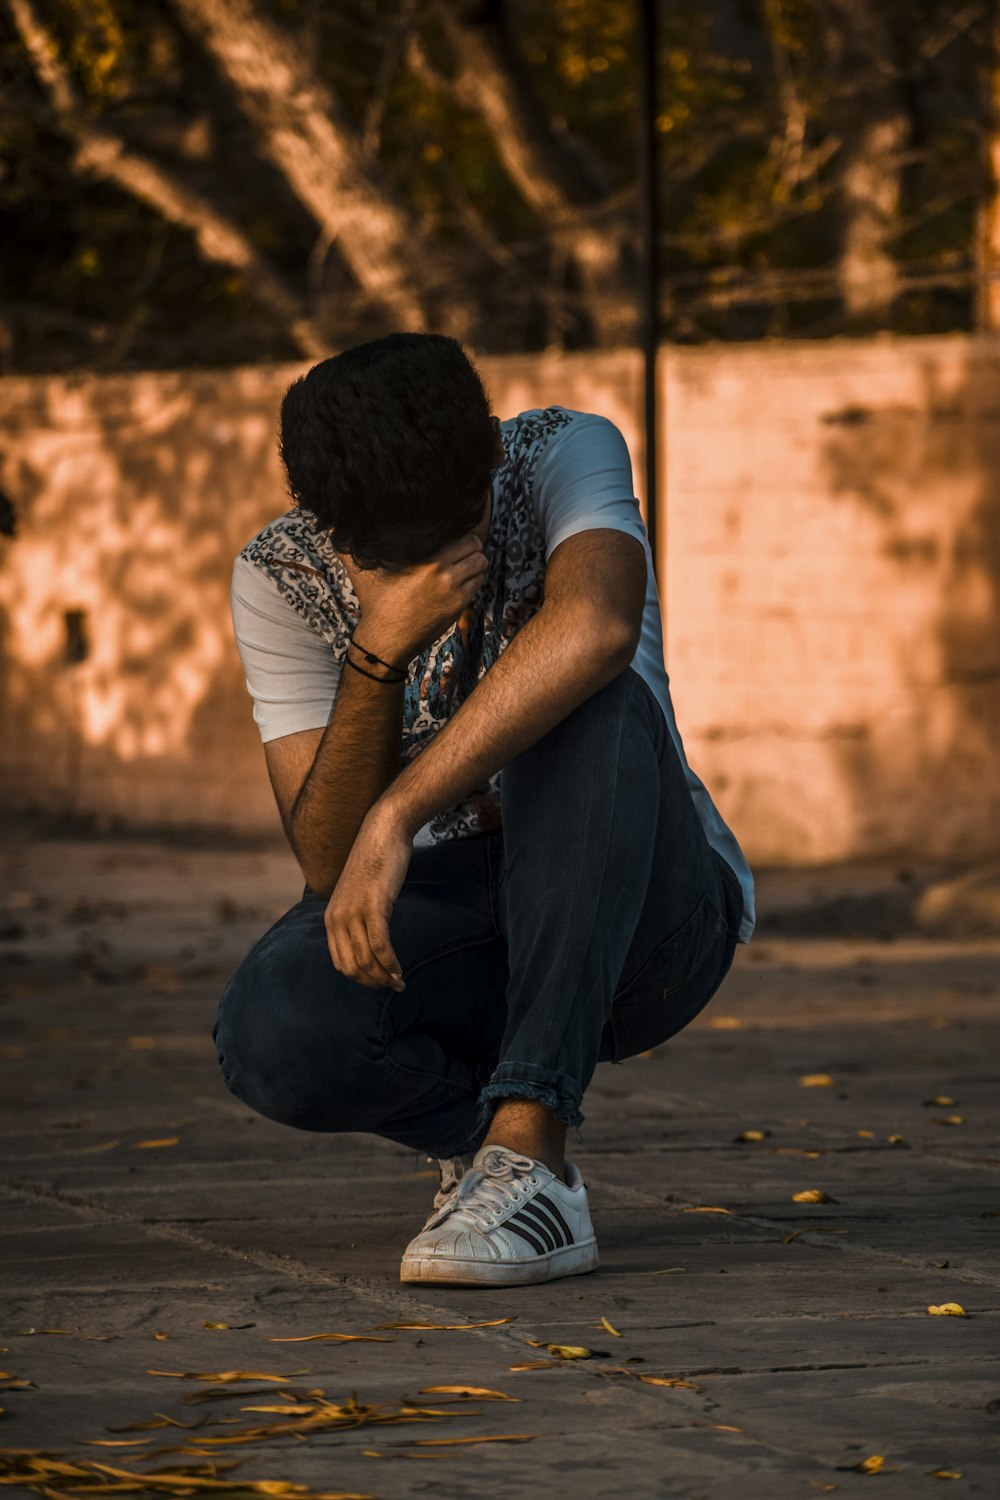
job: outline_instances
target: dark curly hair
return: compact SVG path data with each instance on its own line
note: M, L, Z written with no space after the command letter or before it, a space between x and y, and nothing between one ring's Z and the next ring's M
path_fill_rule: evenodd
M422 562L481 521L494 463L496 436L489 397L470 358L454 338L428 333L396 333L348 349L319 363L290 385L281 405L280 452L294 503L312 514L321 528L330 531L337 550L351 556L362 569L380 567L392 570Z

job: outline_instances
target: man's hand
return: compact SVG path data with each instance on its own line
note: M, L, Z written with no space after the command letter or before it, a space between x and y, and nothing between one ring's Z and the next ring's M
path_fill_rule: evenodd
M325 925L334 968L364 986L402 991L405 987L399 963L389 940L389 919L405 879L412 855L413 839L392 812L383 805L375 804L361 825L348 858L326 908Z

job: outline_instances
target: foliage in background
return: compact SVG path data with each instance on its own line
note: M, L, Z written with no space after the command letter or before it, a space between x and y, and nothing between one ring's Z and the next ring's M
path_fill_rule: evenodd
M631 0L336 0L0 0L10 24L0 39L0 370L122 369L294 359L406 325L442 327L491 352L635 343L639 220L636 186L638 8ZM661 152L661 311L664 337L686 342L828 335L886 329L910 334L969 328L976 323L983 215L989 208L990 66L995 0L681 0L663 7L656 125ZM252 29L257 41L252 74L233 46Z

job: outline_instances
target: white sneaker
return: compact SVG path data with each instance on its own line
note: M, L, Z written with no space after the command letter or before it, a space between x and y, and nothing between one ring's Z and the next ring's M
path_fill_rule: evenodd
M435 1195L433 1209L426 1222L425 1229L446 1204L450 1202L458 1188L459 1183L472 1166L475 1158L471 1155L462 1155L451 1158L437 1159L440 1176L439 1187ZM429 1161L436 1159L428 1157Z
M486 1145L476 1154L471 1168L404 1251L400 1281L492 1285L535 1283L594 1270L599 1258L583 1180L575 1164L566 1162L567 1184L559 1180L543 1163L498 1145Z

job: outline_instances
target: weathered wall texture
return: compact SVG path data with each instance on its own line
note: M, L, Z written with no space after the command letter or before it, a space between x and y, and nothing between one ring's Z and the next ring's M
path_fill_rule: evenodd
M754 860L809 863L846 856L924 851L962 857L993 852L1000 818L1000 507L999 346L958 338L670 351L662 357L666 443L659 561L672 691L689 756ZM287 505L274 439L279 400L296 367L89 379L9 379L1 382L0 482L20 511L19 536L0 540L0 763L8 804L89 811L146 822L203 823L250 829L277 823L228 617L231 558L255 530ZM552 402L608 414L626 433L642 495L641 369L635 353L481 360L499 415Z

